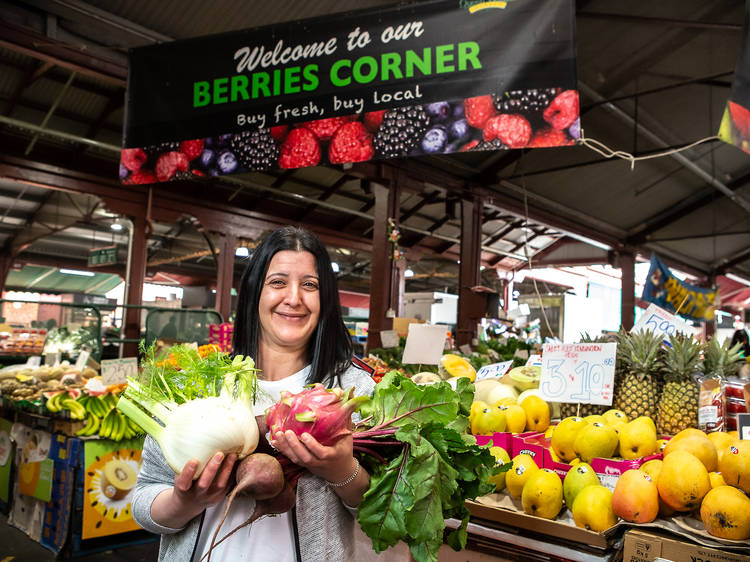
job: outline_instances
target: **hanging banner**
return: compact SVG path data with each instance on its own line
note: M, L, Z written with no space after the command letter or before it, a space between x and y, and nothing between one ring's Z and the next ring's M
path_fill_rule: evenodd
M218 176L230 174L473 150L492 150L571 145L580 134L575 52L575 6L573 0L509 0L495 3L466 0L437 0L382 9L371 9L133 49L130 54L126 115L120 177L125 184L153 183L195 176Z
M662 308L677 315L699 322L713 319L714 315L713 305L718 291L714 288L702 288L685 283L673 275L669 269L656 255L652 254L650 267L642 295L643 300L653 303Z
M82 534L83 539L106 536L141 529L132 518L131 500L133 488L140 468L143 438L126 441L94 440L84 442L85 471Z
M745 1L745 19L740 53L735 69L730 97L725 109L718 133L719 138L723 141L741 148L745 152L750 153L750 19L750 0Z

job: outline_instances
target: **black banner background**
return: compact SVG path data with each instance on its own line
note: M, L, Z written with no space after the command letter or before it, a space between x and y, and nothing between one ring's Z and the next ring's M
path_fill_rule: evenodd
M464 98L514 89L526 89L553 86L569 89L576 88L574 10L574 0L509 0L505 9L483 9L471 13L468 8L479 3L462 0L438 0L411 5L346 13L140 48L131 51L126 108L124 147L141 147L165 141L200 138L258 128L262 121L265 128L280 125L409 105ZM337 48L333 54L266 68L257 67L254 72L317 64L319 85L316 91L193 107L193 83L238 75L235 52L244 47L262 46L271 51L279 40L290 48L336 37ZM335 61L369 56L379 60L383 53L404 53L410 49L420 54L427 48L432 50L434 65L435 46L477 42L482 68L429 75L383 81L380 77L368 83L338 87L331 84L328 74ZM407 24L419 20L424 31L421 36L382 43L381 34L387 27ZM276 121L275 110L279 106L285 109L309 107L313 103L323 113L292 116ZM370 34L371 41L366 47L347 50L347 35L357 28ZM409 90L419 98L377 104L375 97ZM334 108L334 98L340 100L362 100L362 105ZM238 115L259 116L253 123L238 124Z

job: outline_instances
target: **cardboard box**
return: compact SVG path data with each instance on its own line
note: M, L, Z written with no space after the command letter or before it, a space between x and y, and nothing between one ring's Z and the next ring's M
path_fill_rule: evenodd
M750 561L750 555L724 550L720 550L681 541L660 535L632 529L625 534L623 557L623 562L639 562L664 561L681 562L685 561L706 562L745 562Z

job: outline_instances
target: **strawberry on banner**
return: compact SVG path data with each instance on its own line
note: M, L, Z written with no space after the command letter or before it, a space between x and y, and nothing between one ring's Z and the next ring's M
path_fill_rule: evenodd
M119 176L124 184L154 183L204 176L212 176L447 153L565 146L574 144L580 133L575 51L575 6L573 0L486 2L437 0L381 9L371 9L138 48L131 50L124 143Z

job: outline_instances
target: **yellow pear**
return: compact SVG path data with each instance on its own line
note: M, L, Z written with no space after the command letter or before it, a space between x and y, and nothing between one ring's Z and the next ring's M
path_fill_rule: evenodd
M511 461L508 452L501 447L494 446L489 449L491 454L495 457L496 462L496 466L501 466ZM506 482L506 472L502 472L490 477L488 481L493 484L495 484L495 492L500 492L505 488Z
M628 417L622 410L614 409L606 410L602 415L607 423L611 425L626 423L629 421Z
M531 456L527 454L519 454L514 457L512 461L513 463L512 467L506 474L506 485L509 492L513 498L520 499L524 484L533 473L540 470Z
M521 497L523 508L525 513L548 519L554 519L562 508L563 490L562 482L557 473L550 469L541 469L536 471L528 478L523 487Z
M589 464L580 462L575 466L570 468L563 481L563 494L566 505L571 508L578 493L584 488L591 485L600 485L601 483L598 476Z
M665 447L669 440L665 439L658 439L656 445L657 446L656 451L658 453L663 451Z
M613 454L618 443L618 434L616 430L607 424L596 422L588 425L579 431L574 442L574 449L578 457L584 462L589 463L594 457L603 458L610 458Z
M729 431L726 433L734 439L739 439L739 435L737 430L731 430L733 431Z
M520 404L526 413L526 430L533 431L543 432L549 427L550 421L550 408L548 403L541 398L535 395L528 395Z
M653 429L654 433L656 433L656 428L655 423L653 419L647 416L640 416L635 418L632 422L644 423L648 425Z
M593 414L592 415L588 415L583 418L587 424L600 423L606 424L607 422L603 415L599 415Z
M573 445L578 432L586 426L586 422L581 417L567 417L554 427L551 439L551 448L559 457L564 462L568 462L576 456Z
M516 404L506 405L499 408L504 409L506 417L506 431L513 433L520 433L524 431L526 426L526 413L522 407Z
M576 526L597 532L602 532L613 526L617 521L613 510L612 501L612 492L606 487L599 485L592 485L584 488L580 491L573 503L572 512Z
M629 460L646 456L652 454L656 451L656 431L652 421L650 424L642 420L647 420L651 421L650 418L640 417L626 424L620 428L619 433L620 454L623 459Z

